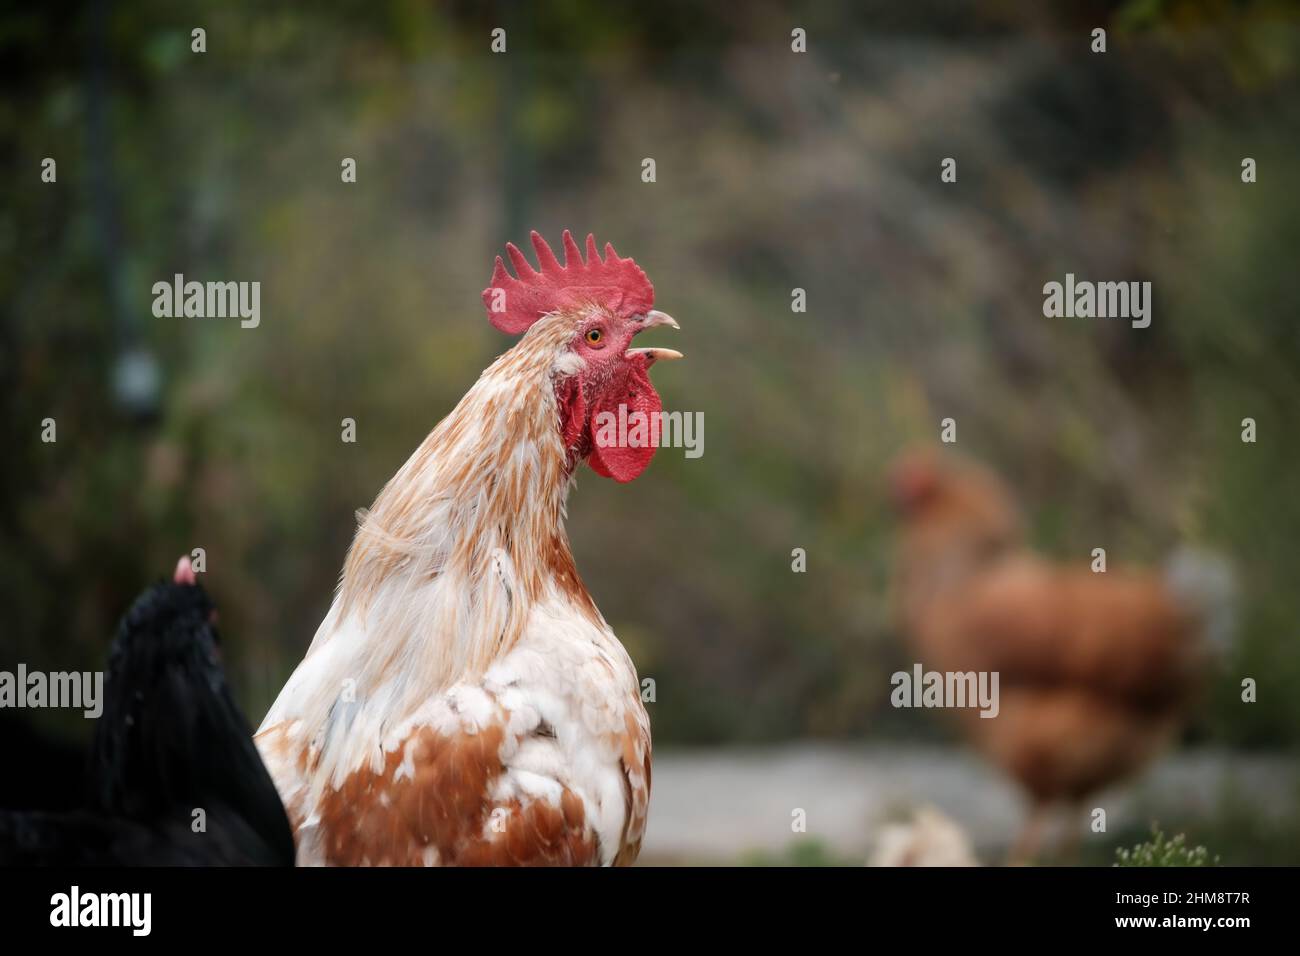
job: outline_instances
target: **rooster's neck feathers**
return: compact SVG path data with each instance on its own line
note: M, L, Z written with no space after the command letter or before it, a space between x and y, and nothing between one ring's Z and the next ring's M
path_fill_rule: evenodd
M362 513L332 609L320 628L308 655L327 649L338 680L353 679L359 692L372 698L382 690L395 717L412 711L433 692L484 672L517 644L532 609L542 601L560 601L571 605L602 628L606 627L577 573L563 522L573 460L560 437L554 378L576 371L567 344L572 332L571 319L555 314L536 323L524 338L489 367L451 413L432 432L383 489L369 511ZM324 723L338 684L321 686L319 722Z

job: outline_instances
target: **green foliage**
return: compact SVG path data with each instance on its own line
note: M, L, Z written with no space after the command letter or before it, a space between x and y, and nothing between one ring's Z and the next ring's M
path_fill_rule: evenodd
M824 841L816 838L806 838L791 842L784 850L779 852L755 851L743 855L737 865L759 867L828 867L863 866L862 859L850 859L839 854Z
M1130 849L1120 848L1115 851L1115 867L1202 867L1218 865L1220 859L1216 856L1211 860L1205 846L1187 847L1185 834L1180 833L1168 839L1158 826L1153 826L1151 839Z
M1272 866L1294 866L1300 864L1300 772L1266 784L1243 770L1225 775L1225 782L1216 788L1200 785L1202 807L1174 812L1167 804L1156 800L1151 793L1139 790L1134 819L1144 821L1159 819L1164 832L1185 834L1187 843L1214 848L1216 861L1225 866L1267 865ZM1115 862L1117 850L1150 841L1152 830L1146 823L1134 823L1081 841L1078 858L1050 861L1103 867Z

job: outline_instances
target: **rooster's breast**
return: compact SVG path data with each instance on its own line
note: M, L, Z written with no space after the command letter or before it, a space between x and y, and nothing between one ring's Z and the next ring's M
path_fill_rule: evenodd
M522 641L478 680L463 681L431 697L411 715L393 724L362 702L345 732L371 740L359 765L325 776L329 764L290 720L264 728L258 739L294 823L300 863L336 865L594 865L631 862L639 848L648 805L650 744L648 724L632 663L608 630L559 610L535 614Z

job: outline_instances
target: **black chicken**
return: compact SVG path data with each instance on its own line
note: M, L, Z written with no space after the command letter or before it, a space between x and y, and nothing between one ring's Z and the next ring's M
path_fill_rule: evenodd
M294 865L294 842L283 806L251 739L251 729L232 698L220 661L214 607L196 578L187 558L180 559L172 582L158 582L143 593L122 619L109 656L103 713L98 721L90 759L86 808L59 813L0 811L0 865Z

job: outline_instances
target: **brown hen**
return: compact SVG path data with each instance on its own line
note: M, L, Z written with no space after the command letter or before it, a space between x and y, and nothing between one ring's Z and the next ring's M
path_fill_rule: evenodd
M948 672L998 672L1000 701L996 718L981 718L975 708L958 709L964 731L982 753L1023 787L1034 808L1011 854L1013 860L1030 860L1037 850L1046 811L1057 803L1076 806L1086 797L1143 767L1180 729L1207 665L1207 608L1204 599L1225 592L1222 570L1211 563L1168 575L1136 570L1092 571L1087 565L1062 566L1036 555L1026 546L1017 510L1003 485L984 467L928 450L903 455L891 471L891 489L903 521L894 586L898 617L914 651L926 669Z

